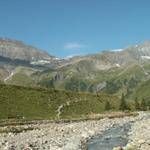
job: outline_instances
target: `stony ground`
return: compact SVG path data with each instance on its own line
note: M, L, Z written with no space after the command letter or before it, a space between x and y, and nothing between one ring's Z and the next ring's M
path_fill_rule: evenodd
M130 147L135 149L136 150L150 150L150 113L141 113L139 117L139 121L138 119L133 125L130 133L129 134L129 142L127 146L129 149Z
M69 123L58 123L60 124L52 123L40 123L33 125L28 125L18 126L17 125L14 130L12 127L12 132L6 133L1 133L0 136L0 149L3 150L80 150L82 149L81 145L89 138L117 124L122 125L130 121L136 121L132 128L132 130L130 134L130 144L127 146L136 145L139 143L140 150L150 150L150 147L149 149L145 149L145 148L150 146L150 145L147 145L149 141L150 137L149 138L148 132L150 132L150 119L145 119L147 115L147 114L140 113L140 116L136 117L129 117L110 119L105 119L94 121L85 121ZM16 129L21 129L19 128L30 129L34 129L32 130L24 131L20 133L14 132L17 131ZM1 127L0 130L7 130L8 127ZM145 137L144 134L148 134Z

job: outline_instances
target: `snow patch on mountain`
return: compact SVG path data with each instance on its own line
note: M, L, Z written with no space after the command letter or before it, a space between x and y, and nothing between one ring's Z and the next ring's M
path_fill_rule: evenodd
M120 64L116 64L116 67L119 67L117 68L121 67Z
M29 64L36 65L42 65L51 63L51 61L45 60L37 60L39 61L34 61Z
M142 59L150 59L150 56L141 56Z

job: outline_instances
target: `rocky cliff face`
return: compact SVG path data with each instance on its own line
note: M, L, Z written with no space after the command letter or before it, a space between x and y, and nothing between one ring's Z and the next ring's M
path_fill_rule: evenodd
M52 56L51 56L47 53L41 50L31 46L27 45L22 42L8 39L2 39L1 37L0 42L0 56L1 56L13 59L17 59L29 61L32 62L30 61L45 60L49 60L53 58Z
M113 65L117 64L117 66L129 63L129 62L142 63L146 61L149 61L150 59L150 42L146 42L140 45L131 46L127 48L120 50L105 51L101 53L88 56L90 58L94 61L97 62L102 65L102 64Z
M52 62L56 58L50 55L46 52L29 45L26 44L20 41L13 40L0 38L0 80L4 82L6 82L6 78L7 80L11 75L11 77L15 76L14 71L15 73L18 67L22 67L26 70L24 71L29 70L26 68L30 68L34 73L35 68L37 70L43 70L47 68L47 63L49 66L53 65ZM17 76L16 78L17 78L19 82L22 81L22 77L20 80ZM27 78L26 80L28 80Z

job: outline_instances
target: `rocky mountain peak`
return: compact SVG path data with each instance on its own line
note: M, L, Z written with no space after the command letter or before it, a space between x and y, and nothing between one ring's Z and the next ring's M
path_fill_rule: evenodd
M9 58L13 59L17 59L29 61L31 62L32 61L45 60L49 60L53 58L53 56L51 56L46 52L32 46L26 44L20 41L13 40L4 38L0 38L0 56Z

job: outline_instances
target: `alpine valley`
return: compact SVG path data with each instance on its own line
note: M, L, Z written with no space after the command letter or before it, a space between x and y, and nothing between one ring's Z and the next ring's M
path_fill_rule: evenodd
M119 49L108 51L106 50L102 52L95 54L84 56L77 56L70 58L63 59L50 55L44 51L19 41L0 38L0 82L4 84L13 85L32 87L38 87L51 88L59 90L64 90L76 92L89 92L103 94L109 94L120 97L123 92L127 99L135 99L137 96L139 100L143 98L150 100L150 95L149 91L150 87L150 42L146 42L142 44L128 47L124 49Z
M34 150L82 150L99 150L99 146L104 150L149 150L150 137L147 133L150 128L150 116L149 112L150 108L150 42L146 42L142 44L128 47L124 49L104 51L96 54L84 56L77 56L70 58L63 59L50 55L44 51L19 41L1 38L0 41L0 149L17 150L25 150L29 149Z

